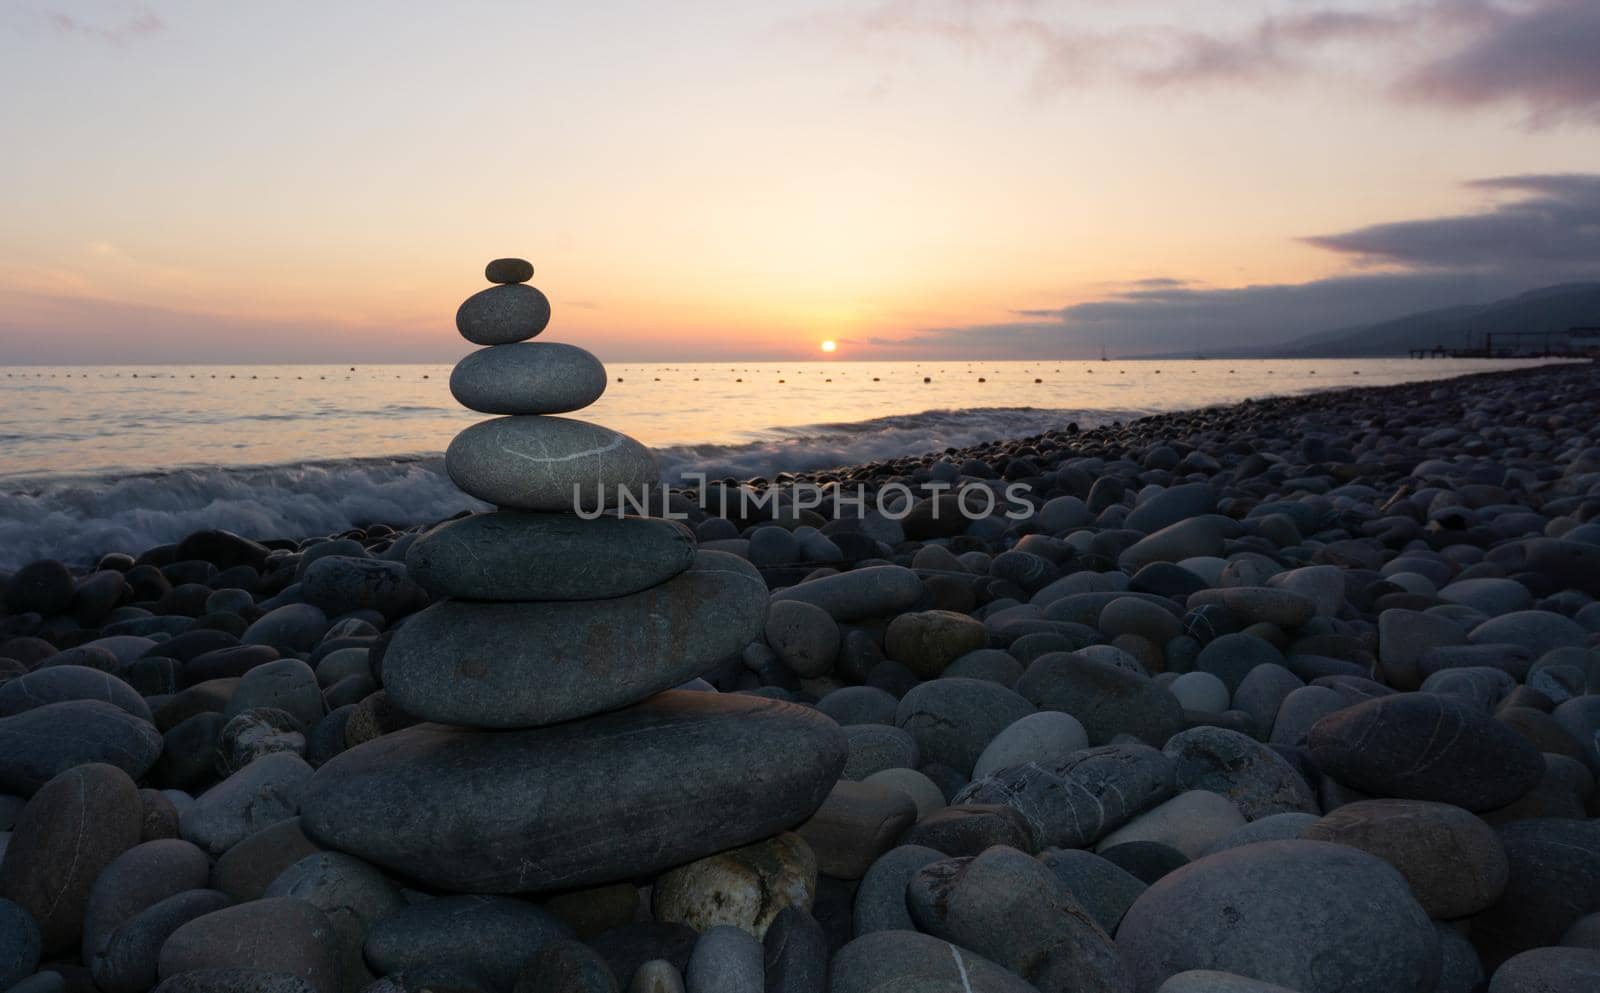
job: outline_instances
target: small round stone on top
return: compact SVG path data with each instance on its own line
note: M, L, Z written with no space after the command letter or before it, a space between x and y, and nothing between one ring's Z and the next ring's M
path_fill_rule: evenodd
M534 274L534 267L529 261L516 258L502 258L493 260L486 265L485 274L487 281L498 284L515 284L528 282Z

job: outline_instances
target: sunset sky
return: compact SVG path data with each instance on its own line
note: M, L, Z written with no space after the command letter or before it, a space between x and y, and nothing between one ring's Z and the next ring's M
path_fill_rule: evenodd
M7 0L0 16L0 362L452 360L464 350L451 319L492 256L527 256L554 308L549 338L580 342L607 360L818 357L822 339L838 340L837 358L1063 357L1250 344L1600 275L1600 9L1596 0L957 0L236 3Z

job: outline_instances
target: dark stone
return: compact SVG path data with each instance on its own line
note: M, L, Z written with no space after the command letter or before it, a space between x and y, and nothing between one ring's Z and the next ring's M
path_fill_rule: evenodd
M803 909L791 906L783 909L771 923L763 940L764 954L765 993L824 993L827 987L829 952L827 939L820 924Z
M911 826L900 839L900 844L930 848L950 856L973 856L997 844L1028 852L1037 851L1037 843L1026 819L1016 810L1008 806L987 804L962 804L944 808L923 818Z
M1147 885L1152 884L1190 862L1184 853L1173 847L1155 841L1137 840L1122 843L1105 848L1099 852L1099 856Z
M437 596L489 601L572 600L603 599L628 595L657 586L692 567L697 549L691 533L676 521L608 515L586 521L570 514L503 511L474 515L445 523L420 536L407 550L406 565L412 578Z
M1600 910L1600 822L1549 818L1517 821L1498 828L1509 866L1506 885L1498 902L1472 919L1472 938L1490 972L1507 959L1528 949L1555 944L1580 917Z
M1090 660L1071 653L1051 653L1036 659L1018 681L1015 690L1041 709L1064 711L1081 721L1092 745L1103 745L1119 734L1129 734L1158 747L1187 725L1181 704L1169 691L1146 677L1105 662Z
M1174 763L1166 755L1146 745L1107 745L1080 751L1056 767L1033 763L1004 769L963 789L955 798L956 803L1006 804L1023 815L1038 846L1071 848L1088 847L1141 812L1172 796L1176 789Z
M883 930L860 936L837 951L831 966L830 993L913 993L1040 993L1037 988L1005 968L972 951L912 930Z
M1034 706L1021 695L995 683L963 678L943 678L922 683L908 691L898 705L895 725L910 732L917 742L923 760L943 762L965 775L970 773L983 750L995 736L1016 721L1034 712Z
M420 965L454 962L469 966L484 976L496 989L508 989L517 983L519 973L542 949L557 941L571 937L570 929L554 915L528 901L498 896L445 896L408 906L375 922L367 935L363 954L373 970L381 975L398 974Z
M490 735L429 725L408 728L344 752L318 769L302 799L300 815L310 838L441 887L478 892L536 891L594 884L653 872L771 835L808 817L820 805L842 768L847 749L834 722L799 706L749 697L670 691L627 709L555 727ZM514 797L539 797L539 803L507 802ZM589 843L574 847L561 839L582 837Z
M1203 858L1156 881L1131 907L1117 931L1117 946L1141 993L1152 993L1166 978L1189 969L1211 969L1253 977L1307 993L1430 993L1440 973L1440 952L1434 928L1397 870L1371 855L1345 846L1309 841L1269 841L1238 847Z
M1495 832L1478 818L1458 807L1424 801L1377 799L1346 804L1303 829L1303 839L1344 844L1379 856L1402 873L1423 909L1435 920L1460 919L1488 908L1498 900L1505 887L1509 870L1505 850Z
M460 334L470 342L480 345L500 345L523 341L536 336L544 330L550 318L550 303L542 292L521 282L512 282L498 285L474 294L461 304L456 315L456 325Z
M30 913L39 927L44 955L52 956L79 944L91 890L98 875L113 859L140 842L142 811L137 788L124 770L97 763L77 766L54 777L35 793L16 821L0 870L0 897L14 902Z
M1527 740L1504 725L1449 697L1411 692L1372 699L1326 716L1313 726L1306 741L1314 762L1325 774L1368 794L1451 803L1477 812L1507 805L1536 786L1544 769L1539 751Z
M489 282L499 284L513 284L529 282L534 274L534 267L530 262L517 258L502 258L493 260L485 266L485 277Z
M297 978L319 993L341 993L334 930L323 912L310 904L289 897L259 900L221 909L190 920L174 930L160 948L158 970L163 979L197 970L221 968L250 968Z
M645 962L659 960L667 961L681 974L685 971L699 934L687 925L649 921L629 924L604 931L588 943L606 960L614 976L631 978Z
M11 575L4 589L4 598L7 609L14 614L33 613L48 616L66 612L71 604L77 586L71 572L62 562L54 560L41 560L27 564Z
M0 791L31 795L58 773L90 763L105 763L115 766L134 778L142 777L155 762L162 748L162 736L151 724L110 703L99 700L73 700L41 706L0 720Z
M697 676L759 636L768 602L765 583L747 562L723 553L701 552L694 567L662 585L630 596L599 601L501 604L446 601L413 616L401 627L384 655L382 682L400 708L426 720L480 727L511 728L551 724L624 706Z
M980 954L1023 977L1044 993L1130 993L1131 987L1115 946L1093 917L1066 891L1043 863L1016 850L999 845L971 858L955 858L932 863L919 870L908 883L906 901L920 930Z

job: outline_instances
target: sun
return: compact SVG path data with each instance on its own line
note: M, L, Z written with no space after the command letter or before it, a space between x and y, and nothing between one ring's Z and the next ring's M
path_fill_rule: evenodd
M825 340L820 343L821 350L826 353L831 353L836 351L837 347L837 343L833 340Z

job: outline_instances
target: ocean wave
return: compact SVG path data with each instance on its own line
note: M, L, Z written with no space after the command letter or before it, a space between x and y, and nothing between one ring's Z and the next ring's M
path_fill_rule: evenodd
M985 408L939 409L854 422L830 422L762 430L751 440L739 443L668 446L656 449L664 480L681 481L687 473L703 473L709 478L771 476L780 471L797 472L819 470L1039 434L1075 421L1086 427L1135 418L1149 411L1130 409L1071 409L1020 407L989 407Z
M480 510L488 506L458 491L444 473L442 458L421 456L284 465L201 468L132 475L8 482L0 494L0 568L11 569L40 558L58 558L81 567L112 551L136 553L206 528L222 528L256 538L299 537L334 533L376 522L400 526L430 523L467 509ZM845 423L826 423L756 431L743 443L657 447L663 479L676 484L692 473L741 479L850 465L1041 433L1075 420L1086 427L1141 415L1138 410L1073 410L1011 407L938 410Z

